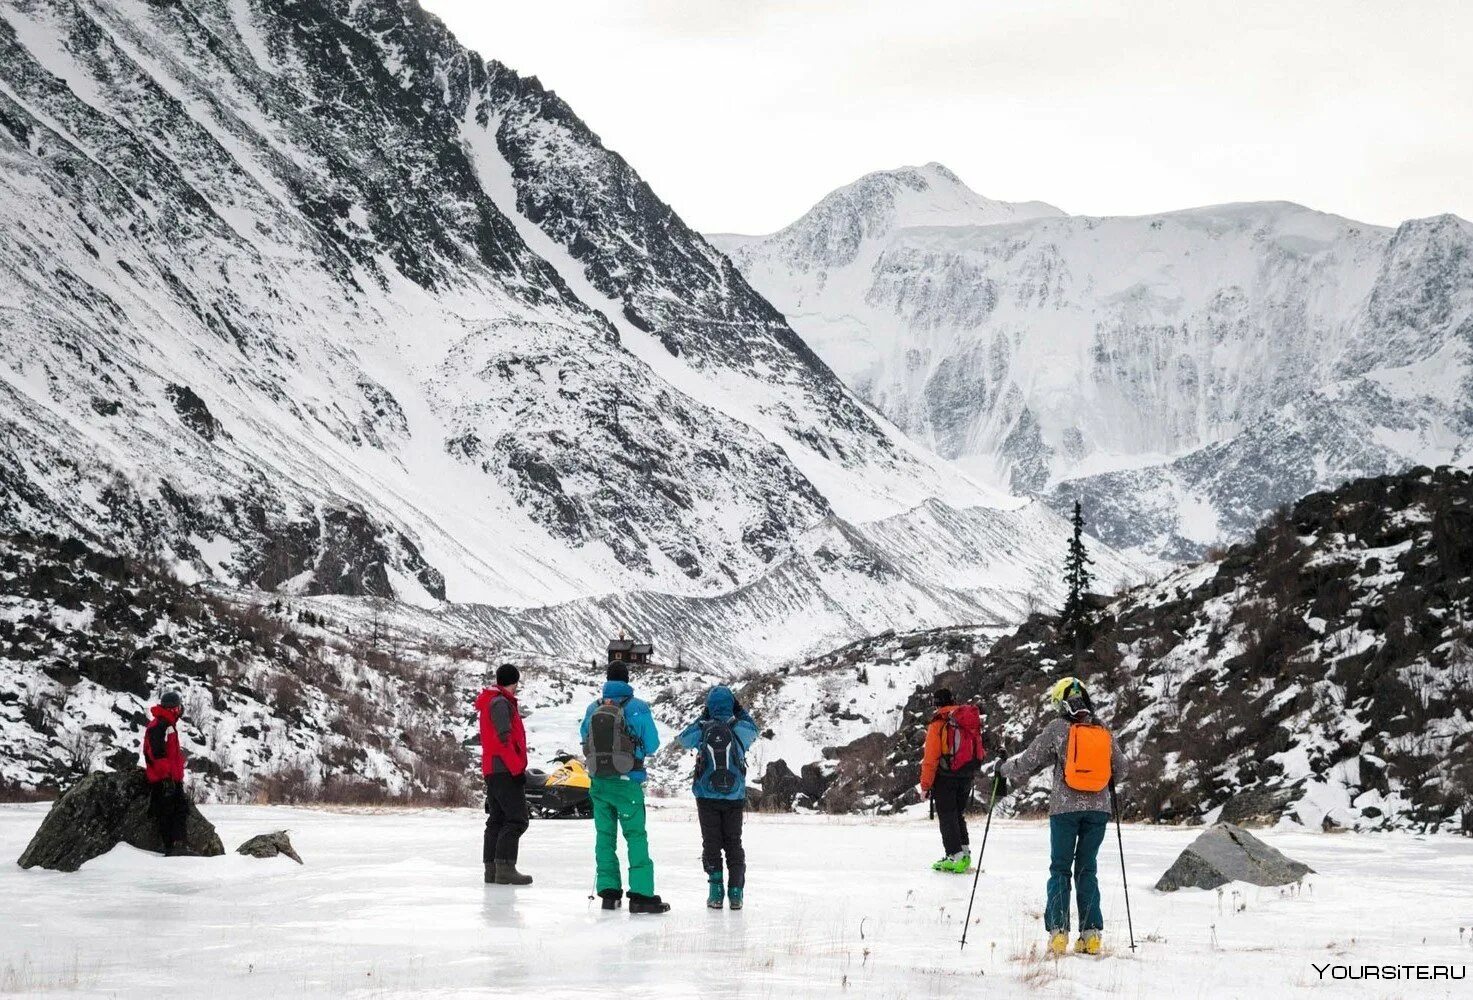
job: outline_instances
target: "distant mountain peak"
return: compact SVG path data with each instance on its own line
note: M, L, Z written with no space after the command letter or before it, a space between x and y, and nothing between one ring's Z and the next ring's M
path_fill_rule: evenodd
M860 257L866 245L875 246L897 230L923 226L986 226L1066 214L1056 207L1037 201L1016 203L990 199L972 190L950 169L935 161L919 166L908 165L872 172L829 193L791 225L767 236L714 236L712 242L739 257L745 248L761 246L766 254L776 253L801 269L843 267Z

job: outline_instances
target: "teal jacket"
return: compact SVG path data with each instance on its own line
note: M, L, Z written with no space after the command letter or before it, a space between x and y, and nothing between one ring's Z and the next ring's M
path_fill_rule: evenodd
M731 720L733 732L742 756L741 764L745 767L745 754L758 738L758 726L746 709L738 709L733 692L727 686L715 686L708 692L704 714L684 729L677 739L686 749L698 749L702 742L705 724L711 720ZM745 800L745 771L741 772L740 779L731 791L723 794L711 786L711 770L698 762L693 784L693 794L700 799Z
M644 759L655 752L660 747L660 737L651 711L647 703L633 696L633 688L625 681L606 681L603 687L601 697L588 706L580 726L580 744L586 742L593 714L605 699L622 703L626 726L635 744L635 768L628 775L629 780L644 782L647 776L643 763Z

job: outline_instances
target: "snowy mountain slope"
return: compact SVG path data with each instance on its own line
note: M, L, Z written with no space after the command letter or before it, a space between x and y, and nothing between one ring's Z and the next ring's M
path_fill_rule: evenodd
M580 663L598 655L609 637L621 631L656 641L660 661L683 664L711 677L732 677L753 670L767 671L886 628L904 631L962 623L1001 626L1023 619L1033 608L1061 603L1063 547L1056 542L1066 530L1061 518L1039 502L1011 512L979 508L956 510L933 500L905 514L858 526L833 517L803 534L792 548L752 581L725 594L707 597L640 590L526 609L505 609L475 604L450 604L431 610L405 606L365 606L348 598L317 598L307 605L338 620L365 622L370 616L407 634L461 636L483 647ZM1101 545L1092 550L1101 585L1112 588L1141 579L1141 569Z
M1473 225L1452 216L1410 221L1390 231L1283 203L1228 205L1136 218L1092 218L1044 214L1012 221L958 208L953 216L892 213L884 192L915 168L870 177L826 200L792 226L770 237L714 237L743 271L850 385L911 436L979 477L1045 496L1061 510L1085 496L1095 533L1112 544L1170 558L1189 558L1220 537L1241 537L1275 504L1352 477L1465 458L1473 421ZM951 175L928 168L935 201L962 206L972 195ZM813 234L860 233L847 241Z
M299 593L388 594L425 604L444 598L526 606L641 586L714 595L752 578L804 530L834 513L869 518L897 513L936 495L956 503L1011 502L970 482L869 414L762 299L549 92L466 50L410 0L314 4L221 0L184 5L76 0L7 0L0 8L0 271L6 330L0 374L0 525L88 536L122 548L155 551L191 576Z
M1473 475L1446 467L1354 481L1334 491L1315 493L1265 522L1251 541L1231 547L1220 561L1189 566L1106 604L1096 636L1078 671L1053 615L1035 615L978 657L964 644L939 679L984 706L990 747L1003 742L1015 753L1047 718L1042 696L1054 679L1075 673L1084 678L1127 754L1131 770L1123 783L1126 815L1153 821L1280 820L1329 829L1473 830L1473 755L1473 628ZM829 790L839 802L900 807L912 800L923 730L932 712L929 686L915 690L892 737L882 747L860 744L838 755L839 770L853 757L852 779ZM1014 794L1020 809L1043 808L1048 778L1042 777ZM850 669L877 669L862 655Z

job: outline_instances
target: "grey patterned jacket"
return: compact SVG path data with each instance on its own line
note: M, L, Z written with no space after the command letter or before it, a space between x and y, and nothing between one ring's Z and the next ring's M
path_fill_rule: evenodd
M1110 794L1108 789L1092 793L1072 789L1064 782L1064 762L1070 723L1062 718L1054 718L1022 753L1005 761L1001 768L1002 777L1011 782L1026 780L1049 764L1053 764L1052 785L1049 810L1050 815L1081 811L1111 811ZM1111 774L1117 781L1125 774L1125 761L1118 744L1112 740Z

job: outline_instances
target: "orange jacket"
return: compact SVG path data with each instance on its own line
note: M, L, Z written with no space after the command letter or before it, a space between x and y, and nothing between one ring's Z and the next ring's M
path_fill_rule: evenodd
M942 753L942 733L946 718L960 706L951 705L938 708L927 728L921 771L920 783L923 790L929 791L933 785Z

